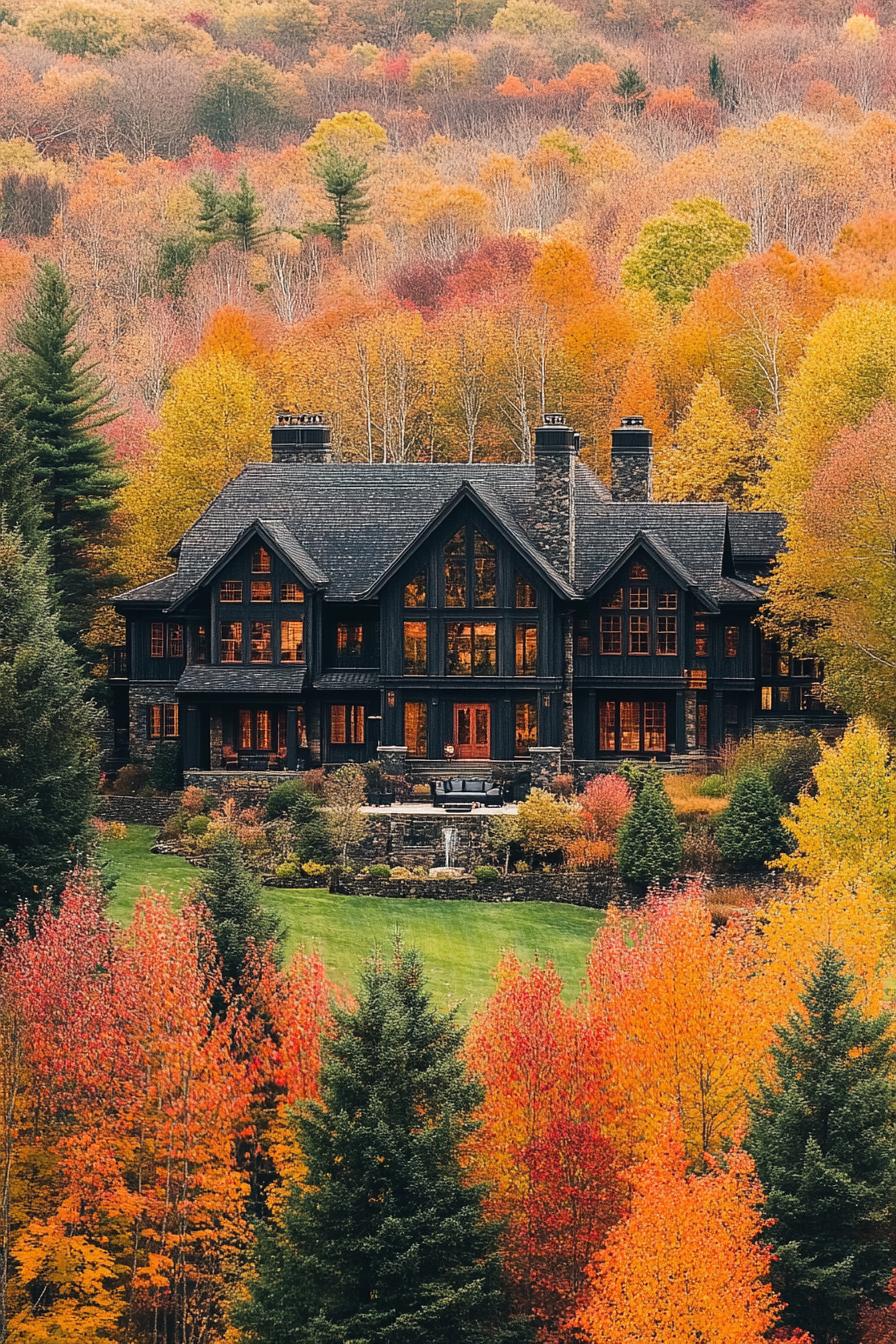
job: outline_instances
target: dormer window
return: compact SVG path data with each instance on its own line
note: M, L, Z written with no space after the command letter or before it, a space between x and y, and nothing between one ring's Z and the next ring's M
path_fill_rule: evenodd
M271 571L271 554L264 546L260 546L253 550L251 560L251 572L254 574L269 574Z

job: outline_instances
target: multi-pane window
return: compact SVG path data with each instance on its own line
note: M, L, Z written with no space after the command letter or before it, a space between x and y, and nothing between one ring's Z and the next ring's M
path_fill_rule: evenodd
M773 691L771 685L762 685L760 693L760 706L762 711L769 712L773 709Z
M677 655L677 615L658 613L656 620L657 624L656 651L658 655L667 656Z
M271 556L269 551L263 547L259 547L253 550L251 560L251 572L254 574L269 574L271 571Z
M657 609L660 611L676 611L678 608L678 595L677 591L671 590L660 590L657 595Z
M425 572L420 571L404 586L404 607L412 608L425 606L427 601L426 580Z
M460 529L447 542L444 549L444 573L445 605L449 607L465 607L467 602L466 593L466 542L464 529Z
M696 657L708 657L708 625L704 615L699 615L695 618L694 631L694 653Z
M165 703L147 705L147 738L155 740L162 738L177 738L179 731L179 706L175 703Z
M280 598L281 602L300 603L304 601L304 591L300 584L292 581L286 581L281 583L280 588Z
M600 604L606 609L615 610L623 609L623 589L620 588L609 594Z
M516 574L514 592L514 604L517 609L533 608L537 607L537 598L535 586L531 582Z
M242 643L243 631L241 622L222 622L220 628L220 654L222 663L242 663Z
M575 655L586 657L591 656L592 648L591 629L589 617L576 617L575 630Z
M192 635L192 662L201 664L208 662L208 630L207 626L203 624L199 624L195 628Z
M474 623L448 623L446 653L447 671L449 675L495 675L497 671L497 654L496 623Z
M428 630L426 621L404 621L403 633L404 673L408 675L425 675L427 671L427 638Z
M537 708L535 699L520 700L515 704L514 719L514 751L516 756L527 756L530 747L537 745Z
M666 729L666 704L662 701L645 701L643 709L643 750L648 751L665 751L667 746Z
M330 706L330 743L336 745L363 745L365 740L365 710L362 704L335 704Z
M599 751L616 753L618 748L617 723L617 704L613 701L601 701L599 709Z
M474 605L478 607L496 605L497 595L497 557L495 545L477 531L474 535Z
M269 752L273 750L273 732L271 711L264 709L240 708L238 715L238 733L239 749L245 751L262 751Z
M336 649L338 657L345 660L356 660L361 657L363 649L363 627L359 623L338 623L336 630Z
M649 589L645 586L632 586L629 590L629 608L632 610L647 610L649 607Z
M241 603L243 594L243 586L241 581L237 580L223 580L219 587L219 599L221 603Z
M615 615L600 615L600 650L602 655L617 655L622 653L622 617Z
M184 628L182 624L178 623L173 623L168 625L168 656L171 658L182 658L184 655Z
M736 625L730 625L725 627L724 632L724 652L726 657L731 658L735 658L738 656L739 648L740 628Z
M778 688L777 692L778 700L778 707L782 710L789 712L791 705L791 688L782 686Z
M150 636L150 656L153 658L164 658L165 654L165 627L163 622L153 622L151 625Z
M629 578L633 580L646 580L649 576L646 568L642 563L636 562L631 565L629 572Z
M517 624L514 629L514 670L516 675L534 675L537 670L538 648L538 626L534 624Z
M303 658L303 640L304 622L300 620L281 621L280 628L280 662L292 664L301 662Z
M272 600L272 584L270 580L252 580L250 584L250 598L253 603L270 603Z
M404 705L404 742L410 757L426 757L428 749L428 707L425 701L406 701Z
M647 655L650 651L650 618L646 616L629 616L629 645L628 650L630 655Z
M255 663L273 663L273 646L272 623L268 621L252 621L250 627L250 662Z

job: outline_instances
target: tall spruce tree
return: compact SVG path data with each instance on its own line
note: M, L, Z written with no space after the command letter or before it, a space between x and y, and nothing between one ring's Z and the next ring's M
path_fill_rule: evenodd
M16 419L7 399L0 392L0 507L8 526L16 527L28 547L38 546L42 536L43 516L35 478L36 455L33 443Z
M330 145L316 155L312 166L333 209L333 219L317 226L317 231L330 238L338 252L342 251L350 227L361 220L367 213L368 205L365 183L369 170L368 164L363 158L347 154Z
M109 520L124 478L114 466L108 445L96 431L116 417L109 404L107 387L87 358L89 349L75 334L79 316L63 273L54 263L40 267L34 289L13 334L19 348L6 358L2 387L12 410L33 445L35 477L43 503L49 568L58 596L61 634L83 651L83 638L101 601L114 585L115 576L102 571L97 561L106 539Z
M256 1344L468 1344L528 1339L525 1324L510 1322L496 1247L496 1229L482 1219L482 1189L466 1180L457 1152L474 1127L471 1116L482 1095L457 1056L462 1036L452 1016L435 1011L426 992L418 955L397 948L390 965L373 958L364 970L357 1008L336 1010L336 1031L324 1055L320 1102L306 1105L297 1118L297 1136L307 1169L302 1182L288 1192L281 1224L260 1230L248 1302L237 1311L244 1339Z
M809 1332L816 1344L856 1344L860 1337L858 1321L861 1306L883 1304L894 1261L892 1233L896 1202L896 1094L893 1079L894 1056L889 1015L864 1016L854 1002L854 984L840 954L829 945L822 950L803 994L804 1014L794 1012L778 1031L773 1054L776 1076L762 1086L754 1103L747 1142L765 1193L765 1213L773 1221L766 1234L775 1251L771 1279L787 1305L786 1322Z
M19 532L8 527L0 514L0 914L9 914L20 900L30 900L59 887L70 864L84 849L98 775L93 709L87 704L85 683L75 652L60 638L41 549L27 548Z
M228 235L241 250L247 252L254 251L268 232L259 225L264 213L244 171L239 177L237 191L224 197Z
M276 916L264 909L261 902L261 887L248 869L239 840L231 833L225 832L217 841L212 850L208 870L197 891L197 896L209 909L211 927L221 959L225 979L238 984L242 976L250 940L260 950L272 942L277 945L282 937L282 929Z
M772 788L767 775L762 770L749 770L740 775L735 784L728 806L720 817L716 830L716 839L724 861L735 870L760 870L771 860L779 856L788 846L788 836L781 822L783 805Z
M633 805L620 827L617 842L617 863L622 876L642 891L653 885L665 885L680 868L683 857L682 832L659 770L646 773Z

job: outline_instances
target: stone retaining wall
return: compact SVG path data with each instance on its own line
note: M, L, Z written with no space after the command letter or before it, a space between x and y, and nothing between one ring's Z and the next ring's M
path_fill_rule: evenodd
M105 794L100 796L97 802L96 815L105 821L117 821L127 824L142 824L160 827L180 806L180 793L164 796L118 795Z
M491 883L480 883L472 878L445 879L435 878L381 879L355 877L341 874L334 880L332 889L342 894L434 900L468 900L493 903L539 901L569 904L592 908L604 909L612 902L623 902L630 896L624 883L615 872L578 871L572 872L515 874Z

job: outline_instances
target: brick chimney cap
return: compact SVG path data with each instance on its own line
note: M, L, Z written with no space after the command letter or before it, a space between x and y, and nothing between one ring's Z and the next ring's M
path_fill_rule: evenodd
M623 427L640 427L644 426L644 420L643 416L622 416L619 424Z

